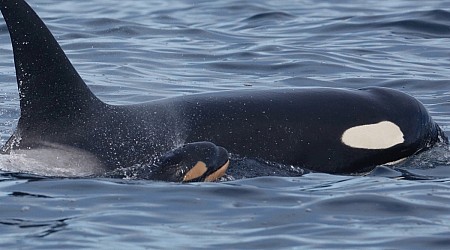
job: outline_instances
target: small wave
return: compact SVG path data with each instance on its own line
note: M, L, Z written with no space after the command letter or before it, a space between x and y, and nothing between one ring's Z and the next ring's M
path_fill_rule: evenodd
M434 37L450 37L450 26L445 24L441 24L422 20L409 20L403 20L388 22L384 22L377 25L378 27L383 28L390 28L394 31L402 32L406 32L413 35L421 36L425 38Z
M259 21L275 21L288 20L294 17L294 16L288 13L279 11L270 11L272 12L267 12L256 14L250 17L243 20L244 21L250 22Z
M246 18L241 21L244 25L239 28L239 30L252 29L260 27L265 27L273 25L278 25L281 23L286 22L296 17L288 13L279 11L271 11L269 12L265 12L256 14L250 17Z
M321 33L336 32L361 33L381 31L380 32L386 31L411 36L427 38L450 37L450 23L447 21L450 20L450 13L443 10L431 10L429 11L419 11L399 13L383 15L353 16L349 16L331 19L326 23L319 26L314 26L310 29Z
M385 177L397 179L414 180L425 180L444 179L450 177L450 150L448 144L442 144L436 146L431 149L416 155L410 157L392 166L377 166L376 168L366 175L371 176Z
M97 18L84 23L85 27L92 27L95 31L96 35L110 35L112 34L125 37L133 37L149 33L148 27L138 24L130 22L124 21L108 18Z
M435 10L416 12L421 16L422 16L427 19L430 19L436 21L450 22L450 12L445 10L440 9L435 9Z

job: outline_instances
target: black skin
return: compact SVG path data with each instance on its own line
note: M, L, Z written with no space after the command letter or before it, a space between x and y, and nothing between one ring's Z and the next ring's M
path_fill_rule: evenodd
M401 159L427 149L439 141L448 141L420 102L408 95L391 89L374 87L358 90L351 90L324 88L298 88L292 89L228 91L164 99L138 105L114 106L103 103L88 88L42 21L23 0L0 0L0 7L11 35L20 97L21 115L16 132L2 149L5 153L17 148L30 149L53 143L75 147L95 155L101 162L106 171L148 162L151 158L167 159L179 145L188 143L189 154L179 151L177 157L185 155L188 160L183 162L194 162L210 158L217 158L208 173L217 169L225 159L222 154L204 154L211 148L211 144L189 144L199 142L209 142L221 146L230 152L244 157L259 158L284 164L304 167L314 171L330 173L350 173L367 171L377 165ZM404 142L387 149L374 150L351 148L341 142L342 133L349 128L360 125L376 123L389 120L399 126L404 135ZM156 179L172 180L169 176Z

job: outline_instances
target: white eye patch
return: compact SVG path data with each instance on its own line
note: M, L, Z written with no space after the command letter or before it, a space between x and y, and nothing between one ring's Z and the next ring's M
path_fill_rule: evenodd
M353 148L368 149L386 149L394 146L404 142L404 135L400 128L395 124L389 121L383 121L378 123L372 124L363 125L352 127L346 130L343 134L341 138L341 142L348 146Z

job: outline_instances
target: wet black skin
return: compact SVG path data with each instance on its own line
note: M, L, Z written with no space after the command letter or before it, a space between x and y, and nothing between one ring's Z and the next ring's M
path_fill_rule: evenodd
M349 173L366 171L377 165L404 158L429 148L439 141L446 141L445 136L420 102L408 95L395 90L377 87L358 90L351 90L328 88L298 88L267 90L240 90L192 95L154 101L137 105L114 106L106 104L93 95L65 55L61 48L40 19L23 0L0 0L0 7L11 35L20 97L21 115L16 132L2 150L7 153L16 148L31 149L53 143L76 147L97 156L106 171L147 162L151 159L166 156L180 145L198 142L210 142L240 156L258 158L290 165L300 166L315 171L331 173ZM344 131L354 126L377 123L383 121L389 121L399 126L404 135L404 142L389 148L376 150L352 148L343 144L340 139ZM217 163L212 169L218 169L225 160L223 154L204 156L212 144L206 144L197 148L198 154L190 152L188 158L194 162L207 158L218 158Z

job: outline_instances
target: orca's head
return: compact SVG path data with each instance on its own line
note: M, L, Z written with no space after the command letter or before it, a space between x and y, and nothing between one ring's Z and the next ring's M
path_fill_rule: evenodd
M224 175L229 165L228 152L223 148L209 142L196 142L194 143L189 143L170 151L162 156L155 165L157 166L153 171L152 179L179 182L215 181Z

